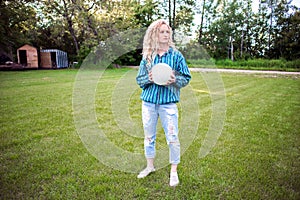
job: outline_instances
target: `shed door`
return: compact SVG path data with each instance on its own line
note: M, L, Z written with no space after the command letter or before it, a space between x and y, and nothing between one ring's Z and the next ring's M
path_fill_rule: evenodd
M20 62L21 65L27 66L27 51L25 50L19 50L19 54Z
M57 68L56 57L56 52L51 52L51 56L52 68Z

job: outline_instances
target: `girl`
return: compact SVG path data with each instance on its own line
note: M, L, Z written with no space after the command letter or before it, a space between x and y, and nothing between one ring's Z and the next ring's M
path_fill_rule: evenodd
M144 37L143 46L143 56L136 79L137 83L142 89L141 99L142 101L142 117L145 137L144 140L144 149L147 162L147 167L139 173L138 178L143 178L155 171L154 164L155 152L156 130L157 122L159 116L161 121L165 134L170 153L169 157L169 161L171 165L170 180L170 186L175 186L179 184L179 180L177 172L177 166L180 161L180 144L178 136L178 111L176 103L179 102L180 94L180 89L188 84L191 78L191 76L185 60L183 56L176 48L172 40L172 28L163 20L156 20L148 28ZM158 85L153 82L151 68L158 63L165 63L172 67L173 73L165 85Z

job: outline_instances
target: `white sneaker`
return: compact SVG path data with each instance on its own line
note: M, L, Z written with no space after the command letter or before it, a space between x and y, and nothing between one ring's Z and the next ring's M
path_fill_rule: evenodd
M140 172L138 176L136 177L139 178L143 178L149 175L150 173L155 171L155 170L154 166L153 168L148 167L146 168Z
M179 180L177 172L171 172L170 175L170 186L173 187L178 185L179 184Z

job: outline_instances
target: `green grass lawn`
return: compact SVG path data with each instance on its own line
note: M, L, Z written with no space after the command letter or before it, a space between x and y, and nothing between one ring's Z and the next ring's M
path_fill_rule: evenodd
M207 92L207 87L200 75L194 73L191 84L198 99L200 114L199 125L195 139L183 155L179 170L180 185L174 189L168 186L169 167L164 167L142 180L136 178L137 174L120 171L107 166L90 154L79 137L74 123L72 103L74 83L78 70L38 70L28 71L0 72L0 115L0 199L300 199L300 101L300 78L296 77L234 74L221 73L226 92L226 117L222 133L210 154L203 158L198 158L199 150L208 130L211 114L211 98ZM116 84L130 70L126 69L106 70L98 83L95 93L95 113L99 126L113 143L129 152L143 153L143 138L128 136L116 123L112 110L111 98ZM135 89L128 101L128 111L132 120L141 128L139 90ZM164 136L160 127L158 139L158 149L166 147Z

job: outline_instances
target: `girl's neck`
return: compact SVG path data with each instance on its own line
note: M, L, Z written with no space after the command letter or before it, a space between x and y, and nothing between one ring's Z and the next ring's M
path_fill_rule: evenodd
M158 52L159 55L161 56L166 52L169 50L169 46L167 45L160 45Z
M161 50L168 50L169 49L169 45L166 43L160 43L159 48Z

